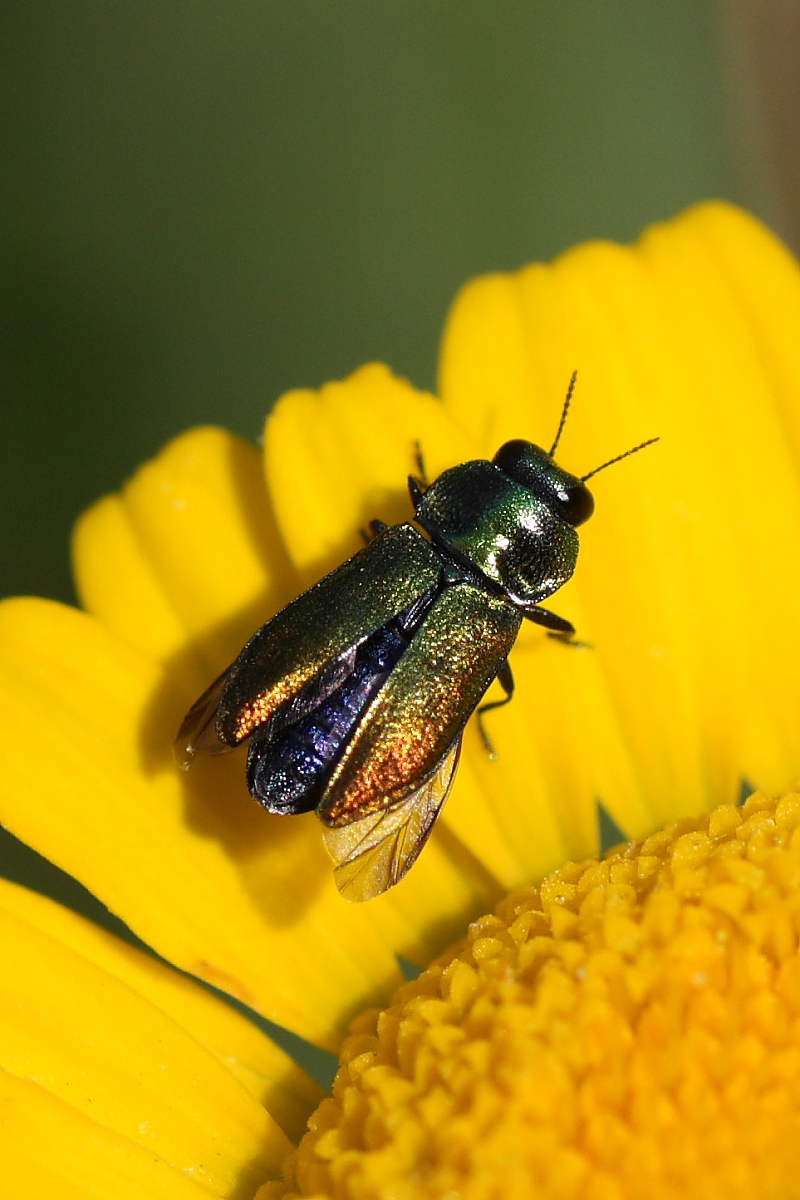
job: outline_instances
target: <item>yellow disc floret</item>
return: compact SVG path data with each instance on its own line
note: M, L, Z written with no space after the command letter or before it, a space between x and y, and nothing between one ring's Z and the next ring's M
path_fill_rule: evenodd
M537 887L518 891L470 927L466 940L401 989L387 1011L363 1015L345 1043L333 1094L312 1116L308 1132L286 1166L286 1183L266 1185L259 1196L341 1197L362 1200L579 1198L583 1200L743 1197L784 1200L800 1192L800 793L776 801L756 794L742 808L723 806L697 822L680 822L638 844L623 846L603 860L566 865Z

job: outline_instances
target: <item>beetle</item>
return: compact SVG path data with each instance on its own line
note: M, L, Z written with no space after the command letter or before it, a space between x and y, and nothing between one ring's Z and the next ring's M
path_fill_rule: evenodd
M396 884L415 862L452 787L465 725L494 678L503 686L506 698L481 706L477 717L511 700L514 686L508 658L524 618L545 627L551 635L570 641L574 626L541 604L572 576L578 556L578 527L593 514L594 500L585 482L597 472L657 440L651 438L578 478L554 462L575 385L573 372L551 450L520 439L503 444L492 459L467 462L448 469L429 485L418 449L419 475L407 478L414 520L391 527L374 520L364 548L285 607L252 636L233 663L190 708L178 732L175 751L186 768L198 752L220 753L248 741L247 782L251 795L271 813L294 815L317 810L339 890L349 900L368 900Z

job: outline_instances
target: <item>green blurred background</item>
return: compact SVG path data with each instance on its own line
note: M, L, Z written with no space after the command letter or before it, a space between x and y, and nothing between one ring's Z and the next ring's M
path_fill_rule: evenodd
M753 110L746 20L704 0L504 3L444 0L380 3L331 0L124 3L32 2L6 9L3 76L11 122L5 211L0 231L4 261L2 547L0 590L69 597L68 532L75 514L185 426L211 420L255 438L273 398L292 385L316 385L377 357L424 387L432 385L441 319L456 288L472 274L554 254L576 240L599 234L628 239L644 224L710 194L739 200L780 226L778 195Z

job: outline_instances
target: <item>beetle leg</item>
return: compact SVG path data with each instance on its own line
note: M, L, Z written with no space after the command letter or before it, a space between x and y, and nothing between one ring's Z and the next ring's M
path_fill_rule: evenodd
M553 612L536 604L518 605L524 617L532 622L543 626L557 634L570 636L575 633L575 628L571 623Z
M427 475L421 442L417 439L414 443L415 459L419 476L419 482L425 491L431 485Z
M548 628L548 637L563 644L582 649L591 648L591 644L578 640L574 637L575 629L572 624L551 611L537 605L530 605L526 607L520 605L524 618Z
M491 710L501 707L510 702L514 693L514 678L507 658L499 668L496 675L497 680L505 691L506 695L504 699L488 703L480 706L477 712L478 728L487 753L492 760L496 759L497 755L492 742L486 730L484 722L484 714Z
M408 475L408 488L415 511L418 507L426 490L430 485L426 472L421 443L418 441L414 441L415 457L418 472L418 476Z

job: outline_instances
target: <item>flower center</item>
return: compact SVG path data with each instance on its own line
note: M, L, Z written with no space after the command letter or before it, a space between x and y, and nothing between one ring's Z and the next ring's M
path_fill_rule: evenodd
M622 847L603 860L566 865L541 884L510 895L494 914L472 923L465 941L400 990L387 1011L362 1015L345 1043L332 1097L322 1103L286 1168L286 1183L267 1185L260 1195L372 1198L584 1197L588 1200L635 1197L789 1196L800 1172L797 1114L800 1110L800 794L774 801L756 794L741 809L725 805L699 821L678 823L638 844Z

